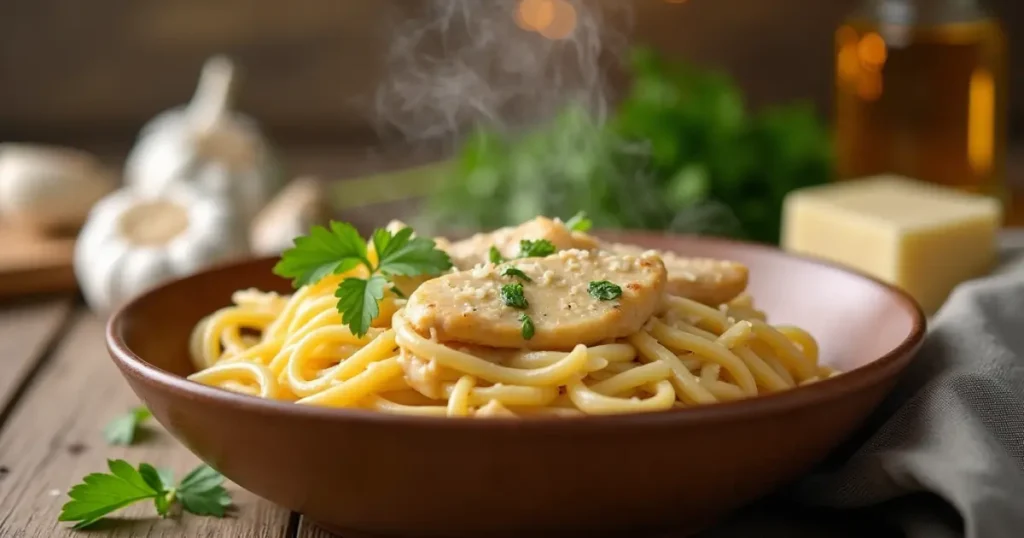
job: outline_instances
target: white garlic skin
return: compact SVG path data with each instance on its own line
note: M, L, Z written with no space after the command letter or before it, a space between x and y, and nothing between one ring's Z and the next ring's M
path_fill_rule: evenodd
M85 220L93 203L116 188L114 178L93 155L74 149L23 144L1 144L0 149L0 217L41 233L78 229Z
M175 184L188 183L210 194L230 200L243 220L249 223L282 187L283 177L263 133L252 119L230 109L236 77L234 64L227 57L215 56L204 64L194 97L188 105L170 109L158 115L144 126L134 147L128 157L125 168L126 183L141 192L151 195L159 195Z
M276 160L253 123L237 114L215 126L213 131L202 133L195 131L184 109L163 113L146 126L126 162L125 171L126 184L148 195L158 195L178 183L188 183L210 194L231 200L243 221L251 221L281 188L283 178Z
M168 281L189 275L219 263L241 258L248 254L246 227L229 204L186 185L179 185L158 196L149 196L130 189L122 189L106 197L95 205L75 244L74 265L80 288L89 306L98 313L106 314L142 292Z

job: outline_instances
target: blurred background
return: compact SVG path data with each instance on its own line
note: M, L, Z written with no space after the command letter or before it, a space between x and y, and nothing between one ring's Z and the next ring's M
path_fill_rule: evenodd
M233 60L232 107L256 121L283 181L305 176L320 178L328 213L368 229L396 217L433 228L475 229L516 222L540 212L564 218L584 209L597 226L662 229L777 242L781 200L792 188L889 171L999 197L1007 204L1009 223L1020 222L1020 192L1024 192L1024 60L1024 43L1011 37L1024 31L1024 5L1014 0L991 0L984 11L974 0L644 0L373 1L161 0L10 0L0 6L0 141L64 145L94 153L120 179L125 160L144 126L158 113L192 100L203 63L219 53Z

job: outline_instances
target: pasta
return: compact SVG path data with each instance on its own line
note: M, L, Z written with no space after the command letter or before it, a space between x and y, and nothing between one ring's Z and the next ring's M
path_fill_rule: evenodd
M435 329L423 330L412 312L416 298L405 299L390 291L380 302L380 312L365 335L357 336L342 321L334 291L342 280L359 272L359 268L340 275L331 275L288 296L245 289L234 293L233 304L209 315L194 328L190 346L197 371L190 380L249 395L307 405L374 410L389 413L443 417L524 417L597 415L659 411L743 399L786 390L838 374L820 363L815 339L798 327L771 326L746 293L716 307L666 292L659 293L652 314L642 319L638 330L603 341L546 349L491 347L475 342L452 341ZM534 274L546 277L541 266Z

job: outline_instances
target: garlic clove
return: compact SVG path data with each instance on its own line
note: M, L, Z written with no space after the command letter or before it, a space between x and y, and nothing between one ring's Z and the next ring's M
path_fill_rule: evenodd
M310 177L300 177L288 184L254 219L250 232L250 240L254 253L261 255L275 255L292 246L294 238L308 233L310 227L316 224L323 224L329 219L328 195L326 184L321 180Z

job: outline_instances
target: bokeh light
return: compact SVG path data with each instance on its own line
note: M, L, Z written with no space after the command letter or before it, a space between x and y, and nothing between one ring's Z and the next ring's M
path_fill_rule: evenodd
M887 59L887 47L883 38L878 33L872 32L865 35L860 41L858 48L858 53L861 61L865 67L870 68L877 69L884 65Z
M577 21L577 15L575 7L566 0L552 0L553 16L549 24L538 28L537 32L550 39L563 39L568 37L572 34L576 27Z
M572 35L576 27L577 21L577 13L575 8L568 0L520 0L515 15L515 19L518 25L525 30L536 32L545 37L553 40L564 39Z
M524 29L530 31L538 31L551 25L555 15L555 0L520 0L515 16L517 23Z

